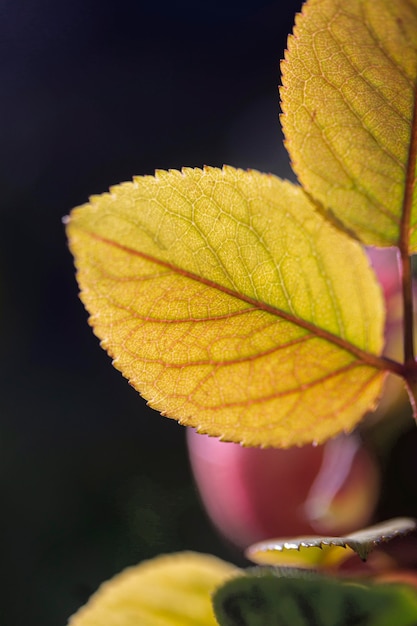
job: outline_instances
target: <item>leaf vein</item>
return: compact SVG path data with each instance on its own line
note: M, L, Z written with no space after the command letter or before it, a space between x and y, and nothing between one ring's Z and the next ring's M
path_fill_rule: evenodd
M249 304L258 309L263 310L294 324L308 331L318 337L350 353L363 362L379 370L389 370L402 376L403 366L399 363L366 351L351 343L347 340L310 322L262 301L258 301L245 294L234 291L228 287L215 282L202 276L197 275L192 272L173 265L166 261L159 259L88 230L83 231L94 239L130 254L167 268L178 274L189 278Z

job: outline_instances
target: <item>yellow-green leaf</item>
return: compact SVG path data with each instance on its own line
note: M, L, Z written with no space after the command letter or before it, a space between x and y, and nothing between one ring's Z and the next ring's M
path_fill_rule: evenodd
M331 568L337 566L355 553L363 560L366 560L370 552L381 544L388 542L397 537L404 536L417 530L416 520L412 518L395 518L349 534L343 537L327 537L319 536L273 539L260 542L248 548L246 554L249 559L258 564L269 564L279 566L293 566L305 568Z
M90 203L73 211L68 221L68 234L77 265L82 298L91 315L91 324L118 368L155 408L167 415L207 433L248 445L283 446L323 440L344 430L350 430L379 397L386 363L380 358L384 317L381 293L361 246L331 226L316 212L302 189L276 177L227 167L222 170L212 168L162 172L113 187L109 193L91 198Z
M403 231L403 238L410 238L410 251L417 252L417 195L415 191L417 140L416 101L417 59L417 0L308 0L297 18L293 36L289 37L288 48L282 67L283 85L281 92L283 114L282 123L294 169L305 188L318 201L329 216L334 216L349 230L354 232L364 243L383 246L398 245Z
M80 609L69 621L69 626L211 626L217 625L211 603L211 595L218 586L235 575L240 575L241 570L213 556L189 552L161 556L126 570L101 586L85 606Z

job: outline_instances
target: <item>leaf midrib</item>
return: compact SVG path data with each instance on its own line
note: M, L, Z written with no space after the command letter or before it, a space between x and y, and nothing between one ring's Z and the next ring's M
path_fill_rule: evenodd
M400 363L384 356L379 356L362 349L343 338L328 331L310 322L269 304L238 292L216 282L146 253L137 250L74 224L74 220L70 219L71 224L95 240L114 247L122 251L168 269L175 273L205 285L251 305L257 309L281 318L297 326L306 330L315 336L334 345L351 354L364 364L382 371L389 371L400 376L404 375L404 366Z

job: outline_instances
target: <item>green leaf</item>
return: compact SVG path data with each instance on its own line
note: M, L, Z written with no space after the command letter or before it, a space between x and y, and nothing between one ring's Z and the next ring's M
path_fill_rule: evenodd
M215 588L232 576L240 575L241 570L213 556L189 552L161 556L127 569L102 585L85 606L80 609L69 621L70 626L215 626L216 622L211 604L211 595Z
M417 622L417 592L410 587L386 584L370 584L353 580L342 581L313 575L300 577L299 573L289 576L275 576L269 572L264 573L260 572L258 576L250 575L230 580L215 593L213 602L216 616L221 626L387 626L414 626Z
M381 293L361 246L329 225L316 211L302 189L272 176L227 167L222 170L212 168L162 172L113 187L109 193L91 198L90 203L73 211L68 221L68 235L77 266L82 298L91 315L91 324L118 368L155 409L203 432L248 445L285 446L323 440L340 432L351 430L366 411L376 406L388 361L381 358L384 315Z
M293 36L289 37L288 50L282 63L283 83L281 94L283 115L282 123L294 169L304 187L317 201L328 217L334 217L366 244L385 246L398 245L401 238L409 241L411 252L417 252L417 196L415 192L417 141L416 100L417 58L417 1L412 0L308 0L297 18Z
M416 520L409 518L395 518L362 530L351 533L343 537L326 537L320 536L274 539L260 542L247 549L246 556L252 561L259 564L271 564L279 566L293 566L309 568L327 568L337 566L355 553L363 560L366 560L370 552L378 546L400 536L406 535L416 530Z

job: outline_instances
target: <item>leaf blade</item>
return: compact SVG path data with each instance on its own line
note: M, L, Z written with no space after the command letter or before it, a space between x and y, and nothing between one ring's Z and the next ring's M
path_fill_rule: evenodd
M382 348L383 308L381 295L361 247L336 231L311 210L311 204L301 189L274 177L237 169L210 169L158 172L156 177L138 178L115 188L72 213L67 229L77 265L82 298L92 316L93 327L118 367L154 408L202 431L250 445L288 445L327 438L331 434L352 428L360 415L376 402L384 376L378 357ZM340 387L346 388L346 396L341 398Z
M215 626L217 623L211 607L210 597L215 588L232 576L240 574L240 570L232 565L210 555L188 552L160 556L125 570L101 586L85 605L70 618L68 626L133 626L139 624L157 626L181 626L198 624L200 626Z
M273 624L277 626L306 626L312 624L319 626L333 626L338 623L347 626L356 626L360 624L371 626L389 626L394 623L403 626L414 626L417 616L417 595L413 588L403 585L372 584L358 580L339 580L311 574L306 576L296 572L291 576L286 574L259 571L258 575L252 574L230 580L215 592L213 602L217 618L221 626L260 626L264 624Z
M282 64L283 86L281 93L283 115L282 122L288 150L300 181L315 198L329 217L333 216L365 243L382 246L399 245L404 228L410 241L410 250L416 252L417 197L415 193L417 132L415 114L417 67L417 4L406 0L400 2L356 0L347 4L339 0L308 0L297 20L293 35L289 38L287 54ZM407 216L407 224L403 223L403 216Z
M327 537L319 536L273 539L260 542L249 547L246 552L246 556L255 563L282 566L290 565L309 568L323 567L322 568L337 566L355 553L364 561L375 548L396 538L405 536L416 531L417 527L416 519L410 518L395 518L339 537Z

